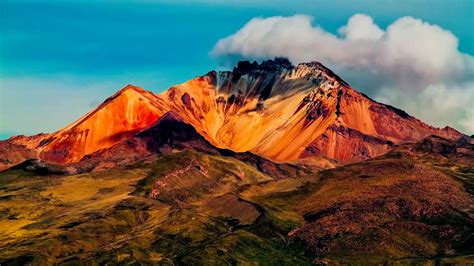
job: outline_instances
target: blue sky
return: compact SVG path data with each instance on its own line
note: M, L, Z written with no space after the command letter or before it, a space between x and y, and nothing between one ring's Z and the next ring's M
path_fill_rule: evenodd
M0 140L13 135L55 131L78 118L114 92L129 83L157 92L211 70L225 68L209 54L218 40L236 32L253 17L287 16L302 14L313 16L315 23L334 34L354 13L364 13L372 17L379 26L384 28L398 18L404 16L412 16L437 25L453 33L459 40L459 51L474 55L473 17L474 1L469 0L447 1L396 0L344 1L306 1L300 0L284 1L123 1L22 1L0 0Z

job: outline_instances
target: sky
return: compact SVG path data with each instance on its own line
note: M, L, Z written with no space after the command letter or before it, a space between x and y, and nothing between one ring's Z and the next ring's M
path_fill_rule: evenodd
M355 88L366 93L374 99L400 107L415 116L436 126L450 125L468 134L474 134L474 67L472 59L474 52L474 1L408 0L370 0L366 1L346 0L299 0L181 1L177 0L87 1L83 0L67 1L0 0L0 140L19 134L31 135L41 132L53 132L67 125L95 107L116 91L130 83L157 93L214 69L228 69L236 58L257 59L286 56L294 63L317 60L331 67Z

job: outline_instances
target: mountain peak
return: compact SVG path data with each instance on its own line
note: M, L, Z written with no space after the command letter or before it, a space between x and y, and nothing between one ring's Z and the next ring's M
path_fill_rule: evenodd
M252 63L249 61L239 61L236 66L233 70L234 75L237 74L244 75L253 71L257 71L270 72L282 70L289 70L295 67L291 63L287 58L283 58L277 57L278 58L263 61L260 63L253 61Z
M135 91L133 92L143 93L147 92L147 91L139 87L132 84L127 84L127 85L115 93L114 95L119 95L129 91Z
M35 147L41 149L41 153L40 158L49 161L63 163L74 162L80 159L85 155L110 146L118 142L131 136L154 123L160 117L166 112L164 107L157 96L150 92L134 85L128 84L108 98L96 108L83 116L73 123L41 140Z
M263 74L279 72L285 71L289 71L294 70L296 77L306 77L311 76L315 77L320 75L322 72L324 76L330 79L335 80L344 86L349 87L350 85L341 78L330 69L318 61L313 61L300 63L295 67L287 58L281 57L276 57L276 58L263 61L259 63L255 61L252 62L248 61L239 61L232 71L234 82L242 76L248 74Z
M298 64L297 68L300 69L306 69L319 72L323 72L326 76L336 80L344 86L349 87L350 85L336 74L330 69L318 61L313 61L309 62L306 62Z
M116 92L111 96L104 101L96 110L99 110L103 108L109 104L114 100L121 97L132 98L139 98L140 96L149 95L153 95L152 99L154 97L153 93L150 92L144 89L137 86L131 85L133 84L129 84L124 87Z
M183 120L179 114L177 112L173 111L169 111L164 114L156 121L155 125L162 123L164 122L162 121L172 121L183 122Z

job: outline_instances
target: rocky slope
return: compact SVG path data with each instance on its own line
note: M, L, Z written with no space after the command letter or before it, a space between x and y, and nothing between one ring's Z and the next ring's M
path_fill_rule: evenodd
M383 156L363 162L326 171L321 174L320 182L295 194L302 199L293 208L305 218L305 224L289 233L289 237L304 241L318 254L332 258L345 257L345 261L375 261L385 256L393 258L416 257L448 256L456 253L473 254L474 232L473 192L474 184L474 145L464 141L455 142L431 135L420 142L403 145Z
M330 70L318 62L304 63L294 66L286 59L276 59L262 62L261 64L242 61L231 71L211 72L170 89L158 95L130 85L113 95L97 108L58 132L30 137L12 137L8 142L35 151L38 158L52 162L61 163L77 162L87 155L116 144L153 125L164 114L172 110L215 147L241 152L250 152L277 162L293 162L304 158L323 157L334 159L343 163L360 161L385 153L401 142L418 140L432 134L451 139L462 138L462 134L451 128L438 129L430 126L396 108L376 102L355 90Z
M18 164L26 160L38 157L37 154L34 150L29 149L22 145L18 145L7 141L0 141L0 170L8 168Z

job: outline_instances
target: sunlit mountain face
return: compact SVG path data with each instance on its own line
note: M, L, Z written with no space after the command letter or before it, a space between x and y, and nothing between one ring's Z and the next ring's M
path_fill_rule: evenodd
M230 71L212 71L157 94L129 84L78 120L53 133L11 137L0 144L0 264L94 263L232 264L247 263L276 264L372 263L379 264L395 262L418 263L432 262L463 263L473 260L474 222L473 218L474 150L472 138L454 129L433 127L397 108L373 100L353 88L334 72L317 61L293 65L284 57L260 62L241 61Z
M36 152L38 158L57 163L77 162L87 155L120 142L149 127L165 114L172 111L214 146L238 152L250 152L276 162L296 162L302 158L322 157L344 163L361 161L386 153L398 143L418 140L433 134L452 139L462 138L462 134L448 127L441 129L432 127L396 108L376 102L352 88L338 76L318 62L304 63L294 66L286 59L263 61L261 64L242 61L231 71L213 71L177 86L173 87L161 94L155 94L132 85L126 86L77 121L54 133L31 137L14 137L7 142L23 146Z

